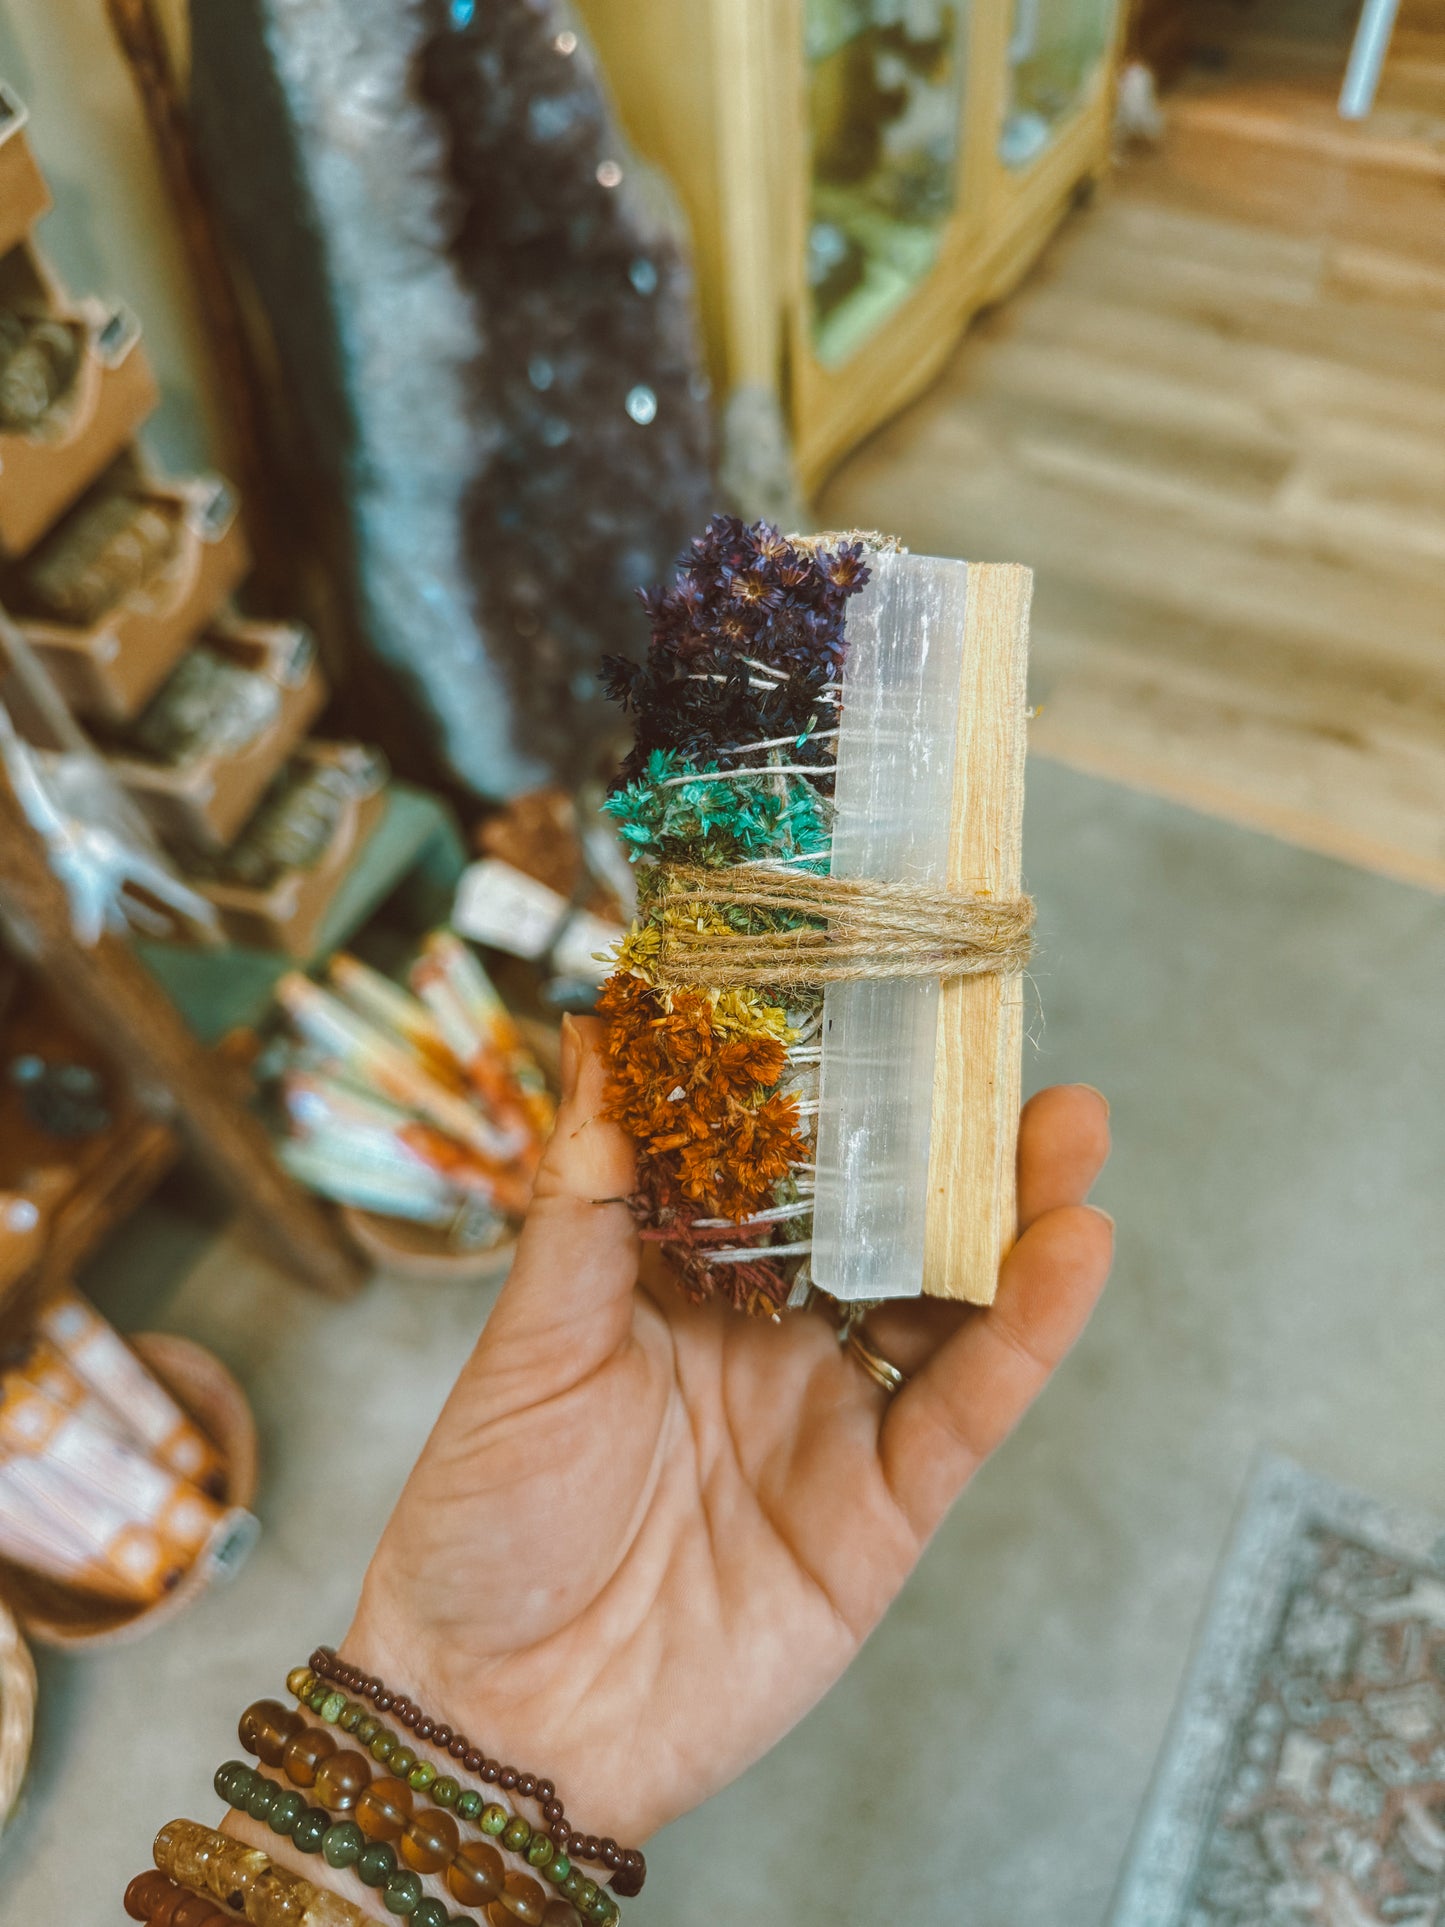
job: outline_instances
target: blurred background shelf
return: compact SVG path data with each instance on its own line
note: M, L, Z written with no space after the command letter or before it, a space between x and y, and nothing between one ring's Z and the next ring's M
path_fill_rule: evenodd
M34 1310L57 1284L71 1277L104 1242L112 1230L137 1209L173 1167L181 1154L180 1140L168 1125L142 1115L129 1118L109 1134L68 1191L43 1220L43 1250L30 1265L9 1277L0 1275L0 1348L25 1335Z
M99 491L112 486L134 494L174 523L174 547L161 568L87 623L27 613L22 582L16 621L71 707L84 718L119 726L137 715L246 575L250 557L233 496L220 481L175 482L150 480L134 457L126 455L73 514L82 512Z
M445 920L466 856L455 818L446 806L429 793L393 782L386 791L382 816L335 892L309 955L301 960L281 953L233 946L213 951L142 942L136 948L202 1042L213 1045L233 1031L257 1027L269 1009L276 981L290 969L310 967L346 945L385 902L403 893L406 915L422 928Z
M771 397L790 436L799 486L810 495L847 453L935 379L973 316L1016 286L1084 186L1104 174L1110 153L1114 85L1128 9L1116 0L1031 0L969 5L950 0L582 0L581 8L634 144L667 174L690 216L707 348L718 392Z
M27 131L28 111L11 89L0 82L0 255L17 245L52 205L49 189L33 153Z
M1194 60L1164 94L1161 140L1133 147L1013 298L972 331L934 391L848 459L819 501L824 526L890 526L919 550L1027 556L1034 567L1030 748L1091 775L1163 796L1432 891L1445 891L1445 228L1445 84L1432 96L1417 42L1407 38L1406 108L1392 50L1371 119L1346 124L1335 106L1357 6L1221 3L1187 10ZM1430 10L1406 0L1401 29L1424 31ZM1435 11L1432 47L1445 74L1445 12ZM1154 6L1149 16L1161 36L1184 9Z
M294 625L252 622L231 616L210 625L197 645L213 660L258 678L274 708L270 720L246 740L217 746L203 741L173 761L142 755L135 739L122 737L117 747L106 750L110 770L143 812L158 835L173 846L208 852L222 851L234 840L323 706L328 693L309 633ZM155 732L162 737L167 725L163 718ZM150 711L139 725L143 736Z
M100 1068L96 1052L32 979L20 985L0 1034L6 1074L0 1090L0 1350L25 1331L33 1307L76 1270L164 1176L179 1156L179 1140L168 1124L146 1113L115 1076L104 1074L100 1098L111 1115L99 1131L70 1137L45 1128L30 1111L14 1071L18 1061L28 1058Z
M157 403L158 390L133 316L95 301L73 303L45 285L42 277L23 272L23 249L0 261L0 303L33 319L37 314L77 337L78 365L52 410L55 417L32 432L0 432L0 546L9 555L21 554L42 535L127 444Z

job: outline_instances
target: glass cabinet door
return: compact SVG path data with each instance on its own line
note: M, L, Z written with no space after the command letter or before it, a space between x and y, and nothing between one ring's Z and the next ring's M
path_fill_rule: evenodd
M806 0L811 171L808 237L808 272L814 352L825 366L841 365L872 336L929 273L956 201L959 165L959 124L963 98L963 29L967 0Z
M1049 144L1055 132L1079 104L1110 43L1118 0L1015 0L1008 58L1007 98L1000 138L1000 158L1011 168L1029 165Z

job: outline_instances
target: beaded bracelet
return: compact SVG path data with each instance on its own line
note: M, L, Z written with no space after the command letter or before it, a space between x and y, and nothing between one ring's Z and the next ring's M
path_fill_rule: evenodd
M357 1751L330 1751L319 1757L314 1742L330 1739L325 1733L306 1726L286 1744L279 1759L274 1757L281 1732L275 1702L260 1702L241 1717L240 1734L246 1748L312 1792L320 1808L340 1817L345 1830L333 1841L324 1838L320 1849L331 1865L352 1864L355 1854L336 1860L344 1842L398 1842L397 1850L409 1871L442 1876L457 1899L470 1906L486 1903L500 1891L506 1868L499 1847L515 1852L599 1923L616 1920L615 1904L575 1870L545 1834L531 1834L526 1821L493 1804L472 1815L486 1839L462 1843L456 1821L444 1809L458 1799L448 1790L436 1801L433 1786L418 1790L433 1794L436 1812L412 1814L413 1789L403 1778L373 1775L369 1761ZM216 1777L216 1791L264 1819L248 1797L260 1775L230 1762ZM276 1802L281 1811L277 1831L289 1831L291 1802L300 1795ZM271 1796L262 1789L254 1797L266 1805Z
M470 1772L522 1797L536 1797L555 1845L574 1860L598 1860L613 1870L610 1883L619 1895L628 1896L640 1891L646 1876L646 1862L640 1851L621 1848L614 1839L583 1835L567 1826L564 1809L552 1783L492 1762L449 1727L432 1725L412 1702L386 1693L378 1681L347 1666L345 1679L382 1711L392 1710L421 1741L447 1752ZM393 1765L398 1748L406 1761L415 1759L415 1754L360 1701L349 1700L330 1680L318 1677L313 1667L294 1669L287 1677L288 1691L321 1719L354 1733L381 1763ZM332 1654L333 1673L340 1664Z
M128 1885L123 1899L124 1910L131 1919L155 1927L229 1927L235 1918L224 1912L209 1899L181 1887L161 1872L153 1870L137 1875Z
M301 1851L320 1852L332 1868L350 1872L378 1894L388 1916L402 1917L410 1927L473 1927L474 1914L452 1914L443 1902L425 1893L418 1872L398 1864L397 1852L388 1841L371 1838L351 1819L333 1821L324 1813L319 1817L324 1830L317 1836L314 1821L297 1830L288 1824L297 1795L240 1762L228 1762L214 1776L218 1793L233 1807L292 1839ZM485 1919L497 1927L582 1927L582 1917L569 1900L549 1900L541 1883L527 1874L506 1869L498 1852L484 1841L463 1849L451 1862L452 1891L475 1906L485 1906Z
M390 1692L382 1681L341 1659L334 1650L323 1646L312 1652L307 1668L318 1681L311 1695L296 1695L325 1719L324 1708L337 1700L336 1692L322 1693L318 1705L311 1700L323 1684L346 1689L370 1701L379 1713L392 1712L401 1724L425 1742L446 1753L482 1782L540 1800L544 1820L572 1858L602 1863L612 1871L610 1883L617 1894L626 1898L641 1892L646 1876L646 1862L641 1850L621 1848L615 1840L576 1833L566 1826L564 1806L551 1781L496 1762L451 1726L430 1719L410 1698Z
M331 1753L315 1768L315 1791L322 1805L309 1808L303 1795L236 1761L226 1763L215 1773L215 1791L230 1805L292 1840L301 1852L319 1852L331 1868L352 1870L365 1885L378 1890L387 1913L408 1918L411 1927L466 1927L442 1902L424 1893L420 1875L442 1875L453 1897L467 1907L488 1906L488 1918L506 1927L514 1920L549 1927L580 1927L584 1918L613 1927L618 1918L615 1903L592 1882L571 1869L564 1856L553 1855L546 1868L532 1861L560 1887L562 1898L549 1903L543 1884L529 1873L508 1870L500 1852L488 1839L460 1842L455 1822L443 1811L414 1817L410 1812L411 1791L402 1780L362 1777L367 1765L359 1753ZM311 1771L309 1759L296 1759L303 1771ZM517 1847L516 1835L505 1844Z
M180 1818L165 1825L156 1837L152 1851L158 1870L198 1895L207 1894L243 1915L252 1927L380 1927L380 1923L350 1902L274 1863L268 1855L220 1832Z
M353 1734L391 1774L386 1780L373 1782L370 1764L360 1752L340 1751L324 1727L312 1727L276 1701L257 1702L243 1714L237 1731L243 1745L265 1764L281 1768L295 1785L314 1790L329 1810L347 1813L368 1787L387 1786L393 1810L389 1819L378 1813L377 1822L399 1836L409 1823L412 1792L424 1793L437 1808L448 1808L541 1871L583 1915L599 1927L614 1927L619 1917L614 1899L572 1865L560 1842L497 1802L486 1803L478 1790L462 1788L452 1776L441 1776L356 1703L344 1701L335 1723ZM458 1872L459 1885L448 1881L455 1896L468 1899L461 1887L475 1888L479 1875ZM474 1894L474 1904L487 1896Z

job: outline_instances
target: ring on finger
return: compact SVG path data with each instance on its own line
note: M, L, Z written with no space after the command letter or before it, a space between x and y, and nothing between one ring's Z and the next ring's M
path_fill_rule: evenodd
M909 1375L878 1351L867 1338L861 1324L856 1324L848 1331L844 1344L871 1379L890 1397L896 1395L909 1381Z

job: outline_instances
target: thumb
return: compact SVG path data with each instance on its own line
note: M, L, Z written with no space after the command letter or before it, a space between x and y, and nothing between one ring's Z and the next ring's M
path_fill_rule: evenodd
M568 1017L562 1023L561 1102L511 1270L480 1343L475 1363L485 1370L495 1396L498 1380L515 1373L525 1380L528 1402L551 1395L592 1372L624 1342L630 1331L640 1245L627 1200L635 1185L635 1158L630 1138L604 1115L607 1074L601 1021Z

